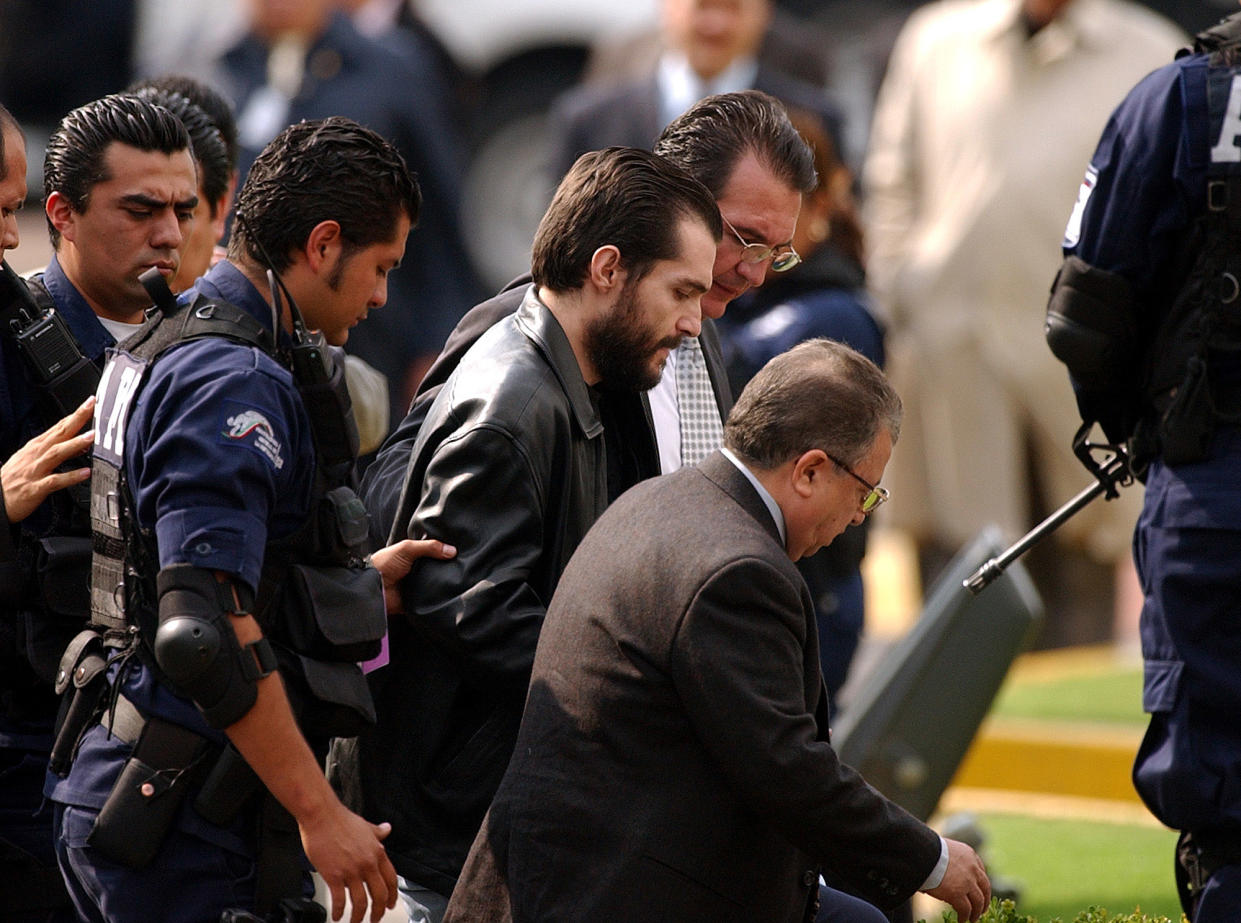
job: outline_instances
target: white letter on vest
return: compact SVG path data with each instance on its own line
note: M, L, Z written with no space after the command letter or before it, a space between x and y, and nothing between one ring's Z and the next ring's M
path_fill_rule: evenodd
M1211 161L1218 163L1241 162L1241 147L1237 144L1241 136L1241 74L1233 77L1225 116L1219 138L1211 151Z

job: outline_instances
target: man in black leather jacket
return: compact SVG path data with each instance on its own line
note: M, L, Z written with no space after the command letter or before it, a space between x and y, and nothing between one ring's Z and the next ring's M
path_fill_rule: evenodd
M765 260L750 262L734 233L726 234L717 247L712 289L702 299L702 328L698 337L721 420L726 418L733 400L715 321L722 317L729 303L749 288L762 286L776 253L791 236L803 195L815 186L813 156L778 101L764 94L749 91L719 95L703 100L666 127L654 149L656 153L690 173L712 192L723 217L772 248ZM363 476L362 495L371 517L372 539L376 547L386 544L396 515L401 485L412 448L432 401L465 353L484 332L517 310L530 279L528 275L513 280L499 293L468 311L447 339L440 354L423 379L407 415L393 431ZM607 452L610 501L638 482L680 466L665 467L649 394L605 389L599 394Z
M366 816L389 818L394 828L387 845L414 919L438 919L513 749L544 609L573 550L607 504L606 453L595 388L601 385L634 392L654 385L670 350L700 330L702 297L712 286L712 266L722 226L714 199L704 186L660 157L634 149L615 148L583 156L563 181L535 237L530 284L516 313L495 325L468 351L433 403L414 447L394 530L410 536L451 538L459 556L434 568L415 567L401 587L407 620L390 626L390 665L371 674L380 724L355 742L337 742L331 771L348 802Z

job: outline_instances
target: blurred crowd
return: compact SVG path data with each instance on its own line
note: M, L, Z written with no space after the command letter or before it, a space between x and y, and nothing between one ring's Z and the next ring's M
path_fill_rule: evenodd
M911 411L907 437L889 478L899 499L882 520L916 538L925 585L982 525L995 520L1014 539L1075 492L1086 477L1069 449L1076 421L1069 384L1040 339L1046 290L1059 262L1059 238L1089 154L1108 113L1137 77L1170 59L1186 33L1146 7L1126 0L990 0L928 3L913 13L902 3L773 3L768 0L671 0L651 5L643 31L606 26L617 16L601 3L592 54L575 68L548 71L533 129L501 139L494 102L502 77L489 83L436 33L434 5L388 0L94 0L90 2L15 0L0 7L0 97L27 131L31 199L38 198L42 143L66 110L140 80L177 72L217 88L235 106L241 180L254 156L283 126L304 118L347 114L394 141L417 176L426 201L405 261L392 277L389 306L351 338L348 349L386 380L388 400L371 427L373 449L405 411L423 375L463 312L525 269L529 234L560 176L579 152L610 143L650 147L662 126L704 94L749 87L767 90L790 106L818 153L821 185L802 211L797 242L806 265L741 299L721 325L736 388L772 352L817 332L844 337L888 365ZM1098 504L1031 561L1052 613L1044 644L1099 640L1112 635L1112 590L1129 587L1127 544L1139 500L1135 489L1117 503ZM860 533L844 564L827 565L817 589L824 609L839 610L846 635L857 636L863 606L856 564L865 548ZM500 6L478 3L478 31L503 28ZM483 182L470 174L498 169L510 178ZM520 202L495 191L519 183Z
M1072 288L1061 262L1077 246L1098 170L1087 166L1131 86L1172 59L1204 21L1178 22L1137 0L933 0L928 3L731 0L499 4L421 0L12 0L0 5L0 254L17 247L17 209L47 227L55 251L19 292L75 330L83 365L119 342L102 373L93 487L83 500L84 472L59 473L53 504L22 500L32 469L77 450L92 398L37 438L24 368L11 358L0 422L14 431L0 498L31 552L91 574L93 618L131 645L153 593L131 587L160 540L189 558L163 563L153 659L96 658L119 691L86 721L49 800L101 811L88 847L145 862L122 830L156 792L103 783L93 765L123 764L114 737L144 755L182 748L185 729L162 689L187 687L205 722L227 736L290 814L307 777L323 792L322 763L352 810L394 819L383 893L400 888L412 920L442 920L458 873L486 885L505 806L470 848L518 734L536 636L570 554L605 508L638 482L697 467L754 485L809 591L790 610L816 631L828 709L836 708L867 619L862 569L872 521L911 537L926 592L967 542L992 522L1014 541L1091 481L1073 448L1094 422L1044 338L1049 289ZM207 643L183 633L164 596L185 591L187 612L250 619L240 588L258 550L237 539L252 508L298 502L306 486L308 530L261 547L282 568L329 549L310 569L371 573L349 590L426 631L374 614L373 637L339 655L377 732L329 729L284 772L274 727L301 743L290 707L263 699L267 725L243 724L259 707L197 682ZM1137 484L1075 516L1025 560L1048 613L1039 643L1047 648L1113 640L1140 607L1130 547L1144 492ZM730 454L748 413L810 439L800 416L752 409L780 356L839 351L882 400L885 424L843 456L826 437L792 460L806 497ZM901 889L864 872L878 905L902 891L949 895L976 920L988 896L974 853L910 822L890 852L914 856ZM168 345L220 337L260 346L269 307L277 340L285 304L297 400L282 367L244 409L230 405L229 375L251 373L249 353L225 352L202 368ZM605 538L584 569L652 583L642 614L686 611L661 566L695 543L675 538L699 510L650 530L667 543L655 567L625 564ZM317 393L305 384L333 385L331 411L282 437L265 414L288 399L291 419ZM785 384L784 401L812 417L848 416L847 393ZM304 851L342 900L331 859L351 850L299 815ZM25 658L60 694L93 655L74 638L65 657ZM216 548L192 523L218 514L195 487L241 489ZM181 490L187 526L175 539L144 524L145 506ZM249 306L228 335L215 332L185 291ZM766 691L766 664L744 669L743 633L709 640L711 653ZM814 694L792 709L826 735L814 657L797 654ZM245 626L241 674L256 684L275 670ZM12 581L55 587L57 569L8 556ZM233 478L213 464L225 440L254 440ZM130 361L160 365L178 399L161 408L159 376L119 369ZM91 207L131 175L154 176L152 188ZM30 784L17 816L42 802L41 771L17 762ZM156 773L190 773L201 753L188 745ZM328 221L319 211L339 185L354 206ZM34 738L8 748L46 756L49 711ZM65 851L82 816L72 807L56 817ZM22 643L12 631L13 650L66 651L61 637ZM83 861L74 902L85 907L96 864ZM422 761L446 772L418 789L409 768ZM45 261L28 243L9 260L24 272ZM280 614L298 629L316 606L296 601ZM676 257L634 258L676 233ZM389 830L354 826L354 839L376 849ZM158 452L171 431L188 444L165 466ZM286 817L262 814L265 851ZM7 351L33 352L13 318ZM171 291L137 277L144 267L162 268ZM584 663L572 632L561 639L569 665ZM800 876L808 894L832 889L812 872ZM483 670L458 653L481 640ZM192 313L181 333L151 332ZM726 595L755 593L764 588L744 579ZM545 34L541 53L515 26ZM264 569L260 594L285 581ZM115 791L137 800L110 812ZM331 604L353 616L349 591ZM625 650L625 667L654 660ZM560 725L552 707L534 720Z

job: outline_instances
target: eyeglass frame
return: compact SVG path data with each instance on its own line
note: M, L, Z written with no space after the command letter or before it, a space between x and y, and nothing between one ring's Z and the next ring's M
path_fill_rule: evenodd
M772 272L785 272L800 264L803 260L791 244L771 246L755 242L747 242L729 220L721 214L722 221L734 235L742 248L742 261L751 264L758 264L770 259Z
M885 488L876 484L872 484L853 471L850 467L829 453L823 453L836 465L865 487L867 488L868 492L861 502L861 510L866 515L870 514L890 498L890 492Z

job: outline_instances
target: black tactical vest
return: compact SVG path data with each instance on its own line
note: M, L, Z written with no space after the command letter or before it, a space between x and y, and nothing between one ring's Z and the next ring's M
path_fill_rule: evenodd
M316 438L316 478L309 517L293 535L267 543L254 613L274 650L298 720L308 737L351 736L376 719L368 687L357 663L378 655L386 624L381 578L365 561L368 528L365 510L352 488L353 469L338 457L325 459L321 434L354 431L347 398L332 404L315 398L299 383ZM137 644L150 668L158 670L151 652L158 619L156 576L160 567L153 533L139 529L124 467L124 440L131 404L154 364L174 345L206 337L222 337L280 358L269 331L237 306L200 297L190 303L154 316L110 358L100 383L91 495L91 517L95 550L91 584L91 621L114 647ZM322 420L328 406L342 407L349 420ZM327 386L344 389L343 372Z
M1145 392L1152 412L1135 433L1135 455L1161 454L1169 465L1206 459L1216 424L1241 422L1241 17L1238 13L1197 36L1193 48L1184 52L1210 55L1206 81L1208 122L1207 197L1205 210L1187 241L1189 270L1169 312L1161 319L1150 341Z

